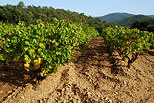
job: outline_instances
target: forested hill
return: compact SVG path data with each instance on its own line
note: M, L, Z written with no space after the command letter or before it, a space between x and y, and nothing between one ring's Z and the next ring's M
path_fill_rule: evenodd
M110 13L110 14L103 16L97 18L101 19L103 21L111 22L116 20L120 20L126 18L133 16L133 14L125 13Z
M0 21L7 23L17 24L20 21L24 21L28 24L35 23L35 22L37 19L41 19L46 22L51 22L52 17L53 18L62 19L66 19L70 20L74 22L82 22L89 25L90 26L95 27L100 33L104 27L107 27L111 25L111 24L108 23L97 18L94 18L90 16L86 16L82 13L72 12L68 10L60 9L55 9L51 7L32 6L25 6L21 4L17 4L19 5L10 5L0 6Z
M131 17L136 16L138 16L133 14L128 13L124 13L116 12L115 13L111 13L103 16L97 17L95 18L98 18L102 20L103 21L112 22L120 20ZM154 17L154 15L144 15L150 17Z
M146 22L150 23L150 21L152 25L154 22L154 17L152 17L141 15L134 15L136 16L131 16L131 17L120 20L115 21L111 22L114 23L114 24L126 27L130 27L136 22Z
M154 17L154 15L149 15L150 17Z

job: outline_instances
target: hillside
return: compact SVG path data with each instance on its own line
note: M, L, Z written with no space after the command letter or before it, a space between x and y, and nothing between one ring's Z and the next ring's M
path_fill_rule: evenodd
M2 22L14 24L18 24L20 20L21 21L25 21L28 24L34 24L37 19L40 19L46 22L51 22L52 18L56 18L62 20L62 19L65 20L65 19L70 20L74 22L81 22L87 25L94 27L100 32L102 31L102 29L106 27L112 25L108 23L100 20L100 19L89 16L84 15L84 13L72 12L68 10L61 9L57 9L50 7L32 6L28 6L10 5L3 5L5 6L0 6L0 21Z
M115 23L114 24L126 27L131 27L133 23L137 21L141 22L145 22L148 21L146 22L153 21L154 19L153 17L150 17L142 15L134 15L136 16L132 16L121 20L114 21L111 23Z
M126 18L133 16L133 14L125 13L112 13L107 15L99 17L97 17L103 21L111 22L116 20L120 20Z
M112 22L120 20L134 16L135 16L135 14L125 13L112 13L102 16L96 18L98 18L102 20L103 21ZM154 15L145 15L143 16L154 17Z
M55 9L51 7L31 6L25 6L21 4L16 6L10 5L0 6L0 79L0 103L153 103L154 99L154 40L154 34L146 31L140 31L137 29L132 29L116 26L112 27L114 22L112 21L109 23L93 17L84 15L83 13L72 12L68 10L59 9ZM121 25L124 23L137 21L147 21L149 22L154 21L154 18L140 15L125 17L130 14L124 14L119 17L111 18L110 20L120 18L127 21L121 21ZM149 24L153 28L154 25ZM127 27L127 24L123 25ZM119 19L115 21L120 21Z
M149 15L150 17L154 17L154 15Z

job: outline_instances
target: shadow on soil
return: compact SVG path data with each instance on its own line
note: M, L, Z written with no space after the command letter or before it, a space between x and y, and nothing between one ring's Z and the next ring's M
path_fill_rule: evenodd
M30 75L27 71L19 67L15 67L11 66L13 67L9 66L0 66L0 79L1 77L0 82L7 83L11 85L20 86L23 82L24 81L28 79Z
M123 71L119 69L117 69L117 65L115 64L115 60L112 58L110 49L109 48L104 42L103 38L99 37L95 37L97 38L94 38L90 41L93 41L89 43L89 45L88 50L87 48L84 52L80 53L76 52L75 55L74 59L75 58L74 60L73 58L73 63L76 63L77 65L78 67L78 65L82 66L82 67L85 72L86 70L89 65L97 67L98 69L104 67L111 68L111 73L117 74L118 73ZM105 63L102 63L100 62L105 61L110 63L112 65L109 65Z

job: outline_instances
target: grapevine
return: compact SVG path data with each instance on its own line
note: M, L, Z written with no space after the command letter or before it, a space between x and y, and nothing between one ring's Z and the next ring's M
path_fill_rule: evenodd
M148 50L153 46L154 38L153 40L154 36L154 33L146 31L141 31L137 29L132 29L121 27L116 26L112 28L110 27L109 27L104 30L103 31L102 35L105 39L107 43L110 47L112 50L116 50L119 54L121 57L129 59L128 60L128 65L126 66L130 67L130 63L131 64L137 59L139 52L143 51L144 50Z
M26 69L30 70L31 71L39 71L42 76L46 76L49 74L54 72L58 66L70 62L73 54L73 48L76 47L82 48L87 47L87 43L91 36L95 36L99 34L98 33L94 28L88 26L81 23L72 23L71 21L63 20L58 20L54 18L51 23L46 23L40 20L36 20L36 24L32 24L28 26L23 22L21 22L17 25L7 25L4 23L0 23L0 49L1 47L0 53L1 51L0 58L0 65L12 65L18 62L18 63Z

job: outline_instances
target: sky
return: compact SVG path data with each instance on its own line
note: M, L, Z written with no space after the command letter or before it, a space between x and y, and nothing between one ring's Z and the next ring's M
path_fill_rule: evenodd
M48 6L52 7L56 9L60 9L69 10L74 12L83 13L88 16L92 16L94 17L99 16L103 16L107 14L115 12L119 12L123 13L124 12L134 14L135 14L154 15L154 0L0 0L0 5L5 5L7 4L16 5L21 1L23 1L25 4L25 6L31 5L40 6Z

